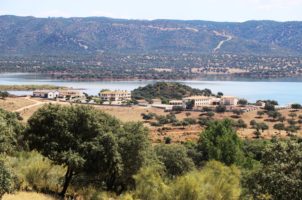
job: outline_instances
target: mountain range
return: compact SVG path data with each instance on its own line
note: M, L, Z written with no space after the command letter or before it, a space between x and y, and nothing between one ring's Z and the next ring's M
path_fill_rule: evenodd
M172 20L137 20L115 19L102 17L70 18L46 18L24 17L6 15L0 17L0 55L14 56L19 55L66 55L87 54L110 53L132 54L141 53L189 53L212 54L238 54L280 56L297 56L302 55L302 22L251 21L241 23L235 22L215 22L194 20L190 21Z

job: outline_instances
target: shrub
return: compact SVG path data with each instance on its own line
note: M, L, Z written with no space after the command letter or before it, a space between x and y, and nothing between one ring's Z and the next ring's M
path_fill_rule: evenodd
M4 161L0 160L0 199L2 199L2 196L6 193L10 193L14 191L16 187L16 180L14 175L10 169L4 164Z
M216 161L209 161L206 165L201 171L197 171L191 172L184 176L178 178L172 185L171 199L182 200L186 199L190 200L211 199L215 199L234 200L239 199L240 193L240 171L235 167L227 167L220 163Z
M158 158L164 165L166 170L167 174L172 177L181 175L193 169L194 168L194 164L192 160L188 157L187 153L187 149L182 145L178 144L172 144L170 145L158 145L155 147L155 151Z

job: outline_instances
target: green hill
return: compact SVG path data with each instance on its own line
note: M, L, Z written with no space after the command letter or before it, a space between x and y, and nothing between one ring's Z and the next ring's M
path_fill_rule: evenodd
M211 90L207 89L202 90L198 89L195 89L183 84L178 83L166 82L156 82L158 83L148 85L143 87L140 87L132 91L132 97L137 100L140 99L145 99L149 101L152 99L158 98L164 100L178 99L182 99L184 97L195 95L204 95L208 96L212 94Z

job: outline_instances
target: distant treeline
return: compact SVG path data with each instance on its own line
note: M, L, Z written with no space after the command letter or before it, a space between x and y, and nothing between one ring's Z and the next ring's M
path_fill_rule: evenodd
M67 89L67 87L60 86L48 85L0 85L0 91L23 91L40 90L54 90L63 89Z
M238 78L238 77L259 79L264 78L269 78L300 77L302 73L302 57L278 57L220 54L202 55L204 54L179 54L175 53L165 54L104 54L95 55L51 56L12 57L0 57L0 72L24 72L43 73L50 74L53 78L83 80L87 79L96 80L131 80L135 79L140 80L173 80L198 79L210 76L218 76L225 75L219 78Z

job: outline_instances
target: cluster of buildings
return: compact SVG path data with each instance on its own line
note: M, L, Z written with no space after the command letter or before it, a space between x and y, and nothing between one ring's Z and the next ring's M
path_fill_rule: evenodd
M35 91L34 91L32 96L35 97L50 99L58 99L63 100L78 101L83 103L87 103L85 100L86 98L82 90L37 90ZM120 105L125 103L131 100L131 92L123 90L118 90L112 91L108 90L104 90L99 93L100 101L104 104Z
M192 109L201 109L204 107L208 107L220 105L229 106L237 106L239 100L237 97L229 96L216 97L214 96L191 96L181 99L183 100L170 100L168 104L162 104L161 99L153 99L151 104L144 100L138 101L138 104L142 106L150 106L160 108L167 110L172 110L174 106L180 106L185 108L189 102L192 103ZM102 90L99 94L99 99L102 104L113 105L121 105L131 101L131 92L124 90ZM85 97L82 91L78 90L38 90L33 92L33 97L37 97L51 99L56 99L58 98L67 100L78 99L84 99Z
M83 92L80 90L35 90L33 93L33 97L45 98L50 99L58 99L56 98L65 99L70 99L81 98L85 96Z

